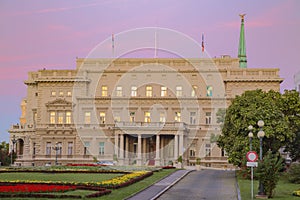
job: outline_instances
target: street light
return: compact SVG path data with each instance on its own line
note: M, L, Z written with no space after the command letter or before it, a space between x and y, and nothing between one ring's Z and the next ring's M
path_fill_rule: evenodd
M264 125L264 121L263 120L259 120L257 124L258 125L260 129L257 135L260 140L260 162L262 162L263 149L262 148L263 137L265 136L265 132L262 130ZM265 195L264 190L264 186L261 180L259 182L259 190L258 195Z
M52 147L54 151L55 150L56 153L55 158L55 165L58 165L58 160L57 162L58 156L58 150L61 148L57 145L59 144L56 142L54 147Z
M13 165L13 158L14 148L14 144L18 141L15 139L15 135L13 135L12 140L12 145L11 158L11 165Z
M252 134L253 127L251 124L248 128L249 132L248 134L250 146L250 151L252 151L252 146L253 132ZM252 200L254 195L253 192L253 166L251 166L251 198Z

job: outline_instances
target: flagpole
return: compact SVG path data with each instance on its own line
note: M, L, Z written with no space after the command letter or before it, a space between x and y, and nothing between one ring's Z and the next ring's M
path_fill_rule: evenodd
M112 58L116 57L115 56L115 53L114 50L115 52L114 47L115 49L114 40L114 34L112 34Z
M154 54L154 58L157 58L157 32L155 28L155 39L154 37L155 41L154 52L155 50Z

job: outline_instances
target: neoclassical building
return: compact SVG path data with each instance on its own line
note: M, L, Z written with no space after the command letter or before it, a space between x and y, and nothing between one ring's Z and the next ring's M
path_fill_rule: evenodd
M220 124L217 119L217 112L229 106L231 100L245 91L259 88L265 91L272 90L280 91L280 83L284 80L279 77L279 69L263 68L247 68L244 33L244 16L241 14L241 30L238 59L226 55L213 59L203 58L188 59L180 58L121 58L115 59L93 58L76 58L76 69L64 70L40 70L28 73L28 79L24 82L27 86L27 95L21 103L22 114L19 124L12 126L9 131L11 138L11 146L17 154L16 165L34 165L78 163L90 163L96 160L112 160L121 165L166 165L172 162L176 162L180 156L185 165L194 165L197 157L201 157L203 165L216 167L227 165L226 153L216 146L216 137L221 134Z
M300 72L299 72L295 74L294 77L294 82L296 91L300 92Z

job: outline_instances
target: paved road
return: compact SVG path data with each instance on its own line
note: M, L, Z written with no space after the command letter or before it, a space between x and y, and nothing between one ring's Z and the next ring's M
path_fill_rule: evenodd
M193 199L202 200L236 200L237 198L236 184L235 173L234 171L212 170L205 170L199 171L195 171L190 173L162 195L157 199L162 200L195 200Z

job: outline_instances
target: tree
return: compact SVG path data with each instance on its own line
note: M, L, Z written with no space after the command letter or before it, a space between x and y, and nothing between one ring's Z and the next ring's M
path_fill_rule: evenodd
M274 91L264 92L261 90L255 90L253 91L247 91L240 96L237 96L227 110L222 130L222 135L219 137L217 142L219 147L226 150L229 162L235 164L233 165L241 166L247 151L249 151L248 126L251 125L254 127L253 132L255 137L260 128L257 125L257 121L262 120L266 123L263 128L265 135L263 142L263 149L264 155L269 149L274 153L278 151L280 147L282 147L286 145L295 138L295 131L300 124L300 118L297 114L300 110L300 106L299 93L295 91L287 91L283 94ZM253 150L259 151L259 139L253 139Z
M0 144L0 159L1 165L9 165L10 163L9 145L9 144L4 141Z

